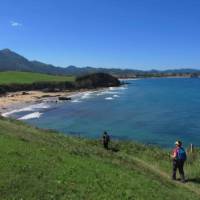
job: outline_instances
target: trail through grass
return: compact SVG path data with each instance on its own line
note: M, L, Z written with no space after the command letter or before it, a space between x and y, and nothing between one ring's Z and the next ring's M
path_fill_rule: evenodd
M165 179L167 180L165 181L169 181L174 184L178 185L182 187L184 187L200 196L200 192L199 187L194 187L194 184L188 182L184 184L180 182L176 181L172 181L170 175L164 171L163 171L155 166L156 165L149 164L149 163L142 160L138 158L131 156L125 155L126 159L130 159L131 160L135 162L133 163L136 163L141 167L147 170L149 170L149 172L153 173Z
M155 147L151 147L139 144L126 142L112 142L113 148L118 149L118 152L104 150L99 142L100 141L77 138L68 136L66 137L61 134L42 130L26 125L21 122L2 118L0 121L0 196L2 200L19 199L35 199L39 200L54 199L64 200L69 199L80 200L119 200L123 199L140 200L146 199L151 200L169 200L173 199L192 200L199 200L200 196L198 192L199 185L193 185L193 183L180 184L169 179L170 163L165 158L166 151ZM192 175L189 170L192 169L199 173L194 164L186 166L188 175Z

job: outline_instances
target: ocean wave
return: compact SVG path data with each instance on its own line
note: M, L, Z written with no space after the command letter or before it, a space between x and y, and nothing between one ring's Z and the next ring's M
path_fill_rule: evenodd
M81 102L80 99L75 99L70 102L74 103L78 103Z
M114 100L114 98L112 97L106 97L105 100Z
M123 90L127 89L127 86L122 86L120 87L110 87L106 89L104 89L93 91L79 92L70 96L72 99L71 103L72 101L74 103L82 102L82 100L88 99L92 98L96 96L111 95L113 95L113 97L119 97L118 93L119 94L123 93L120 91Z
M125 79L121 78L118 80L123 81L134 81L142 79L143 78L123 78Z
M48 104L44 103L38 103L40 104L36 104L25 107L24 108L16 109L10 111L2 114L3 117L7 117L15 113L17 113L29 111L33 111L39 109L46 109L50 107Z
M122 86L117 89L119 90L125 90L129 88L126 86Z
M127 86L123 85L124 86L116 87L109 87L109 90L113 91L118 90L123 90L129 88Z
M88 92L83 92L81 95L81 99L86 99L91 98L91 95L95 92L90 92L92 91Z
M35 113L31 113L17 119L22 120L28 120L29 119L40 118L40 116L44 113L37 112L33 112Z
M115 87L110 87L107 89L111 90L115 90Z
M108 94L113 95L117 95L122 93L122 89L123 90L127 89L127 86L123 86L119 87L110 87L107 89L102 90L97 92L96 95L97 96L108 95L106 94L110 95Z
M114 91L115 90L111 91L107 91L104 93L109 94L119 94L121 92L116 90Z
M72 99L71 103L72 102L83 102L80 100L84 99L88 99L92 97L92 95L96 92L94 91L89 91L85 92L79 92L70 96Z
M98 96L106 95L107 94L112 94L110 95L115 94L119 94L120 92L121 91L116 91L104 90L105 91L101 91L96 94Z

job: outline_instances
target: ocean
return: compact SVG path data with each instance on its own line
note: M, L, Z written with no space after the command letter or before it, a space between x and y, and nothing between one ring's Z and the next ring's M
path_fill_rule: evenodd
M177 139L182 140L186 147L191 143L200 147L200 79L196 78L151 78L149 79L126 80L128 84L117 88L110 88L98 91L92 91L80 93L72 96L72 101L61 102L57 103L45 102L38 104L28 106L8 113L8 116L21 120L38 127L57 130L66 134L77 135L82 137L99 138L104 130L111 134L111 138L130 141L132 140L148 144L158 145L165 148L171 147Z

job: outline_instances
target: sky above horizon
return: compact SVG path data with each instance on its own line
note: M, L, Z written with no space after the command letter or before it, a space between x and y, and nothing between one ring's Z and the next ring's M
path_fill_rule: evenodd
M59 66L65 67L69 65L74 65L80 67L86 66L101 67L107 67L140 69L147 70L152 69L195 68L200 69L200 0L93 0L8 0L0 0L0 49L8 48L26 57L31 60L37 60Z

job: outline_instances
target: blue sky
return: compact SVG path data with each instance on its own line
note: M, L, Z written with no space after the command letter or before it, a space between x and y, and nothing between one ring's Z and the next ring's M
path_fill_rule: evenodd
M9 48L19 53L32 60L34 59L60 66L76 65L77 66L113 67L143 69L157 69L180 68L184 67L193 68L200 68L200 0L33 0L0 0L0 49Z

